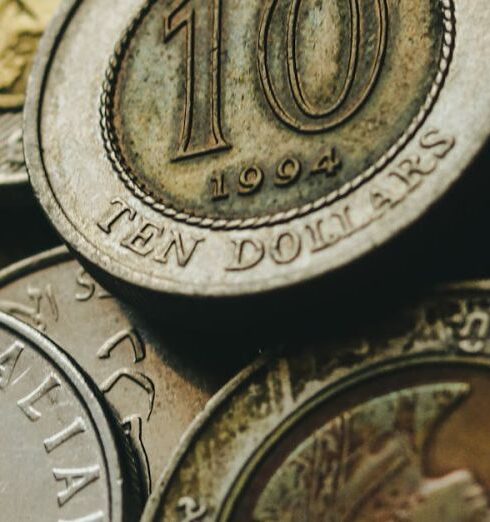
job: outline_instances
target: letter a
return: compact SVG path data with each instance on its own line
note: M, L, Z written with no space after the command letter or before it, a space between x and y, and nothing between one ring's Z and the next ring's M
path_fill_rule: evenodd
M0 356L0 390L4 390L8 385L10 381L15 367L20 355L24 349L24 345L18 341L17 341Z
M93 482L99 479L100 475L100 467L96 465L87 468L67 469L53 469L53 474L56 480L65 482L66 489L58 493L57 497L60 508L64 505L80 491Z

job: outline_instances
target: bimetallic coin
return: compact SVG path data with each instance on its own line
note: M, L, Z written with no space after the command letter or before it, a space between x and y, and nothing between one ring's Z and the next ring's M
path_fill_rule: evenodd
M78 522L134 522L138 517L143 505L137 486L136 466L129 453L125 452L122 433L117 434L114 421L82 373L74 366L73 362L50 341L32 328L0 312L0 408L2 416L0 427L2 464L0 468L0 495L2 507L2 520Z
M0 0L0 190L12 189L27 185L28 180L25 166L22 141L22 111L24 103L28 77L39 40L59 3L59 0ZM1 201L8 201L3 196Z
M184 431L204 406L209 397L223 385L233 373L232 365L225 361L202 363L197 355L180 353L180 358L173 353L185 348L185 342L179 328L175 339L166 328L164 334L156 331L99 286L69 254L66 249L60 248L29 259L0 273L0 309L19 318L46 334L65 349L93 379L113 407L139 456L142 468L146 471L146 488L151 490L151 477L158 478ZM198 343L191 339L196 351L201 352L201 344L206 341L201 337ZM209 358L204 349L203 357Z
M341 520L346 521L481 522L490 520L490 477L488 399L490 391L490 282L451 287L384 321L354 339L297 347L247 370L217 396L212 405L196 422L153 495L143 516L143 522L178 521L312 521Z
M322 275L361 256L414 221L457 180L490 135L490 70L484 66L484 49L488 48L490 15L485 0L474 0L470 5L460 0L372 1L346 0L188 1L127 0L116 7L106 1L70 1L50 30L36 64L26 112L26 156L35 191L58 231L89 264L104 274L135 289L194 296L239 296L280 288Z

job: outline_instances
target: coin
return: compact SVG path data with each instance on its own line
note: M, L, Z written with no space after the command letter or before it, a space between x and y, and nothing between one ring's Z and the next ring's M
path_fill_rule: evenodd
M28 77L40 37L41 37L60 0L0 0L0 186L2 202L8 202L8 198L2 194L8 189L11 195L16 189L18 194L27 186L28 179L24 161L22 138L22 111L24 103ZM18 203L18 197L13 199Z
M59 248L26 260L0 273L0 310L15 316L46 334L65 349L93 379L113 407L130 439L145 472L147 490L151 490L151 477L158 478L184 431L209 398L234 373L233 363L222 357L219 364L209 360L203 337L191 336L188 342L179 328L176 335L171 335L168 328L162 333L115 299L99 286L69 254L65 248ZM197 346L209 362L203 361L200 354L183 353L187 342Z
M192 296L242 296L293 285L333 270L368 252L414 221L456 181L489 136L490 107L489 72L482 62L490 37L487 29L490 16L485 1L436 0L359 2L280 0L257 1L215 0L207 5L189 1L126 0L115 7L103 1L80 2L71 0L50 30L36 64L26 112L26 155L35 191L58 231L90 265L131 289Z
M327 342L319 341L288 349L284 353L253 365L216 396L209 408L196 421L150 499L142 520L146 522L181 520L245 521L342 520L483 521L489 518L490 461L487 457L489 421L486 412L490 387L490 282L479 282L449 287L387 318L379 317L376 324L350 338Z
M0 429L2 440L2 465L0 469L2 516L3 520L46 520L99 522L136 520L142 506L136 483L135 467L129 453L125 452L108 413L89 383L68 357L46 338L14 318L0 312L0 390L2 417Z

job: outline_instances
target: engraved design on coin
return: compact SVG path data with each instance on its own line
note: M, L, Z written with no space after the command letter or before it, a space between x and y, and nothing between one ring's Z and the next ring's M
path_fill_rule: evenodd
M109 397L113 390L123 394L125 389L137 397L138 389L147 397L147 411L143 411L144 405L140 405L142 412L123 412L116 410L123 430L130 440L139 459L146 496L151 492L151 477L150 464L143 436L154 409L156 387L153 381L137 363L146 363L146 347L139 333L128 325L107 339L100 347L95 355L97 361L103 362L112 359L116 361L116 369L105 372L101 382L97 383L101 392ZM44 287L28 283L26 290L26 302L0 298L0 311L13 315L42 332L56 337L56 326L60 319L60 311L55 291L51 283L46 283ZM76 285L81 292L75 295L75 303L86 303L92 299L97 300L114 299L111 295L99 287L81 267L76 275ZM129 350L133 363L129 366L122 363L126 354L120 354L124 348ZM58 257L65 257L65 261L69 258L63 249L58 249ZM6 291L2 289L2 281L0 277L0 295ZM52 259L56 259L55 253Z
M488 459L482 458L488 437L488 418L480 413L487 403L490 386L490 332L489 282L463 284L438 291L431 296L359 331L354 338L287 346L283 352L249 368L219 393L194 425L157 486L143 516L143 521L182 520L177 509L182 497L206 503L206 520L233 522L319 521L378 522L487 522L490 518L490 468Z
M161 333L149 329L145 323L105 290L71 257L66 249L62 247L31 258L0 272L0 311L10 314L47 335L65 349L91 377L112 407L138 458L142 474L141 490L149 494L153 482L164 467L184 431L192 420L204 407L211 394L225 382L234 370L223 367L222 374L215 371L197 372L180 362L168 348L169 340ZM203 507L199 504L194 511L200 512Z
M39 40L60 0L0 0L0 175L7 175L25 173L24 159L22 145L22 108L24 103L27 81Z
M309 20L303 0L270 0L262 6L253 52L256 66L248 73L257 76L255 97L262 111L271 111L267 116L288 142L301 148L277 160L275 167L269 158L262 158L266 166L245 160L252 152L240 153L246 146L237 144L226 131L226 63L234 49L227 51L226 0L214 0L210 18L206 23L198 20L207 14L190 0L170 3L164 14L163 26L157 32L153 8L160 9L154 0L147 0L123 34L109 62L100 100L100 124L108 158L120 178L136 197L167 217L199 227L228 230L254 228L285 222L331 204L354 190L386 166L406 145L426 119L439 95L449 69L455 42L455 21L453 0L424 1L424 14L414 18L414 9L385 0L363 5L357 0L334 2L336 8L322 4L313 25L328 45L317 44L326 51L316 61L335 61L329 74L313 71L308 79L308 66L300 48L309 43L303 26ZM131 87L131 74L144 74L151 84L153 74L144 61L151 62L151 50L138 55L140 34L144 29L163 36L156 49L163 70L169 75L171 71L165 60L165 50L179 36L184 37L183 84L176 89L183 102L182 116L174 115L173 127L181 117L179 138L165 138L165 146L156 142L157 155L148 151L146 133L156 128L158 116L146 115L145 110L158 113L156 97L152 110L140 100L142 96L165 96L166 92L157 85L139 97ZM407 41L419 40L426 45L425 53L438 53L437 61L428 65L421 77L432 79L427 85L409 85L407 96L414 99L404 107L406 124L402 129L392 130L381 105L370 121L362 121L365 106L378 101L386 87L384 78L413 57L404 49L405 54L396 47L398 34ZM356 125L364 129L354 140L360 141L374 131L371 127L387 128L382 150L377 156L348 158L344 152L349 146L336 146L337 133ZM329 24L341 24L339 41L346 39L345 45L328 40ZM210 50L197 49L196 40L207 27L210 38ZM332 75L343 78L325 94ZM298 151L311 142L314 146L308 157ZM307 80L320 83L320 94L307 85ZM122 114L130 101L138 114ZM209 71L202 71L202 61L209 61ZM286 191L300 183L304 190ZM209 81L209 93L204 92L204 81ZM262 205L250 203L252 198L259 198ZM285 37L277 36L282 23ZM278 52L285 63L276 63ZM138 143L137 133L146 137ZM161 126L168 127L169 122L161 120ZM231 161L222 159L231 153ZM172 63L178 58L169 54ZM397 119L396 113L387 118Z
M5 175L21 173L25 172L22 139L22 114L19 110L18 112L8 112L0 115L0 176Z
M468 384L448 383L403 390L369 402L337 417L305 440L291 454L275 473L260 496L254 514L253 522L269 522L275 520L287 522L305 518L312 522L327 519L349 521L389 520L421 522L440 519L450 521L472 520L484 501L484 515L490 515L484 492L471 470L460 470L435 478L424 477L424 449L435 432L455 406L471 392Z
M0 496L2 500L2 520L42 520L106 522L121 522L135 519L139 511L141 501L138 497L136 469L131 455L125 446L122 435L117 435L108 412L96 396L92 387L68 358L54 345L29 327L4 314L0 314L0 403L3 421L0 430L4 449L0 471Z

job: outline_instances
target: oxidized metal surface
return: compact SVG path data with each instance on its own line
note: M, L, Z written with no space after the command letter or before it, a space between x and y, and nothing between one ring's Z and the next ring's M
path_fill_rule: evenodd
M357 521L476 522L489 520L490 462L488 455L489 420L486 412L490 390L490 284L484 282L449 288L392 317L373 326L372 331L346 341L298 347L252 367L221 392L193 426L154 493L143 516L144 522L197 520L202 521Z
M99 0L69 1L50 31L36 64L26 115L26 156L35 191L59 232L84 257L111 277L138 287L169 293L216 296L261 292L289 285L323 274L362 255L412 222L448 189L487 140L490 128L490 70L483 66L481 50L488 48L490 15L485 1L438 0L396 1L323 0L213 1L128 0L115 6Z
M27 183L27 173L25 167L22 142L22 111L24 103L28 77L39 40L59 3L59 0L0 0L0 187Z
M2 414L0 433L2 442L0 474L0 495L2 507L2 520L44 520L100 522L124 521L131 522L136 520L142 508L142 501L137 490L134 460L120 446L123 435L115 432L113 420L83 375L57 346L33 329L0 312L0 407Z
M145 471L146 488L151 489L151 477L158 478L182 434L209 398L229 377L230 370L222 359L219 366L195 368L197 363L190 358L178 357L172 353L173 341L167 330L163 333L159 333L138 316L102 289L64 249L60 248L29 259L0 273L0 310L12 314L46 334L65 349L93 379L113 407L125 431L129 436Z

